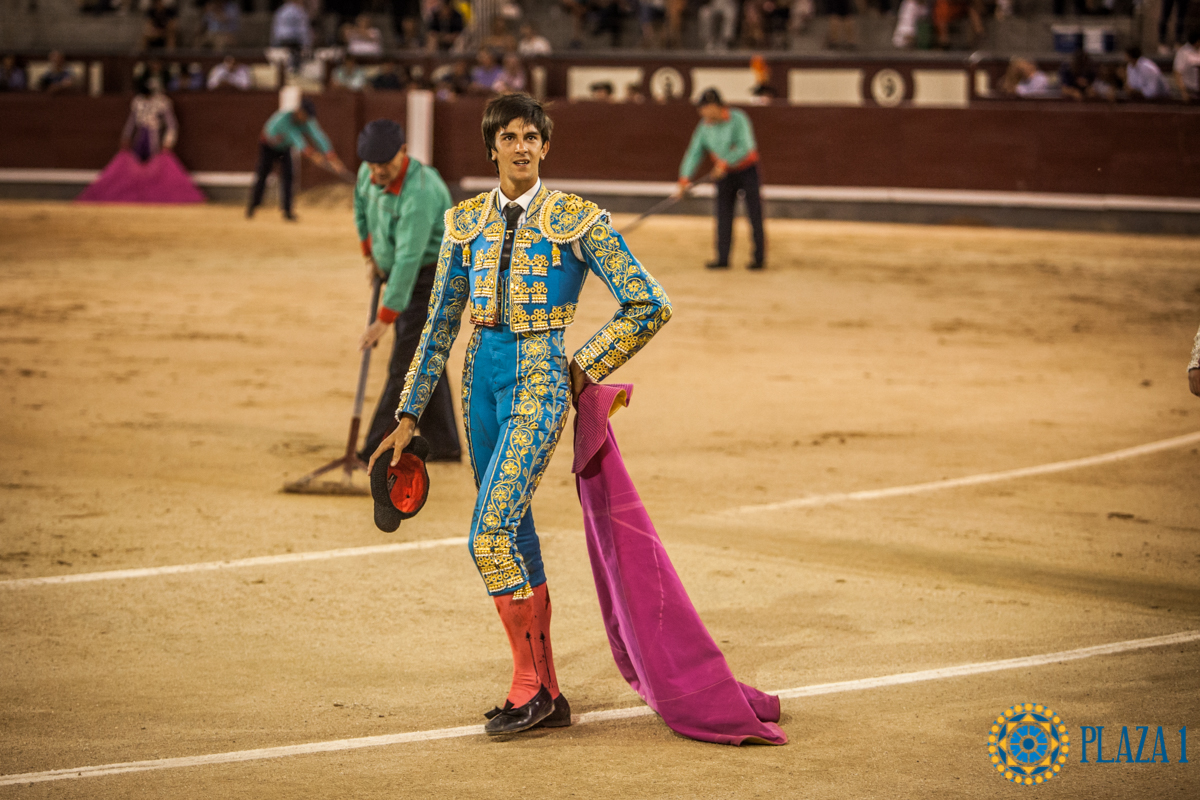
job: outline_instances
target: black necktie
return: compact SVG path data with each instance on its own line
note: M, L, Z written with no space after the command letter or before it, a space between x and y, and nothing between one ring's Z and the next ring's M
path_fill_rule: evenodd
M502 213L506 223L506 229L500 257L499 272L504 274L509 269L511 258L514 238L517 227L517 221L523 212L522 206L516 202L509 202L504 208Z

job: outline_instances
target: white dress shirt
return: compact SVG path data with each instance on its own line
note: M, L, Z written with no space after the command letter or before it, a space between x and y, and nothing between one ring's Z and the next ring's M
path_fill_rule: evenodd
M517 221L518 226L523 225L526 219L526 213L529 206L539 190L541 189L542 184L540 177L532 188L514 200L508 200L501 188L497 194L497 200L498 210L503 214L504 207L510 202L517 202L522 208L522 212Z

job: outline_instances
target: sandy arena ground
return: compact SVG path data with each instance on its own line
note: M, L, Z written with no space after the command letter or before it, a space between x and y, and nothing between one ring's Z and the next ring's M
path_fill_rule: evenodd
M630 470L696 605L740 679L769 691L1047 653L1200 629L1200 449L1196 444L1049 475L887 498L776 510L735 509L816 495L909 485L1096 455L1200 431L1200 400L1187 392L1184 369L1200 313L1200 240L1006 230L771 221L769 271L709 273L710 219L654 218L629 243L671 294L676 318L615 380L637 384L633 405L613 420ZM284 495L281 485L341 453L350 414L367 293L347 211L312 205L290 226L269 210L248 224L235 206L172 209L0 203L0 581L465 536L474 492L468 466L431 465L433 492L424 513L389 535L374 528L369 499ZM0 585L0 780L14 774L479 725L482 711L504 698L510 661L502 630L463 545L386 554L61 585ZM1042 666L783 701L787 747L722 747L679 738L652 715L496 740L478 736L0 787L0 798L117 798L694 798L1055 797L1200 797L1200 640ZM565 437L534 503L555 601L555 650L560 678L576 714L641 705L615 669L597 613ZM986 748L989 723L1014 702L1048 703L1070 727L1105 725L1108 758L1123 726L1164 726L1171 764L1078 764L1077 748L1059 776L1042 787L1017 788L993 772ZM579 346L615 307L599 283L590 280L569 343ZM1178 764L1181 726L1192 729L1191 764ZM382 380L384 351L375 358L370 404ZM746 229L738 228L737 264L746 263ZM455 348L455 389L465 336Z

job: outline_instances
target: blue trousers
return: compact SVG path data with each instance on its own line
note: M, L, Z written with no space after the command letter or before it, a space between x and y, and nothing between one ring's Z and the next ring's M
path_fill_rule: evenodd
M532 595L532 587L546 583L538 539L530 506L533 495L560 438L570 404L568 361L563 348L563 330L534 333L515 333L505 326L476 328L467 347L463 379L463 408L468 450L478 490L469 539L469 549L490 596L513 594L518 600Z

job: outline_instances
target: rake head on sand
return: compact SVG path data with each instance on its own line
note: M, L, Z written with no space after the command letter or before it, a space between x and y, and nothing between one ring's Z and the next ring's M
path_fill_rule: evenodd
M366 464L358 457L356 451L371 353L370 347L362 355L353 412L345 452L342 456L330 462L294 481L284 483L283 492L331 495L370 495L369 484L354 482L353 475L360 471L366 476ZM377 278L374 283L368 319L368 326L375 321L382 282ZM341 480L316 481L316 478L341 470Z

